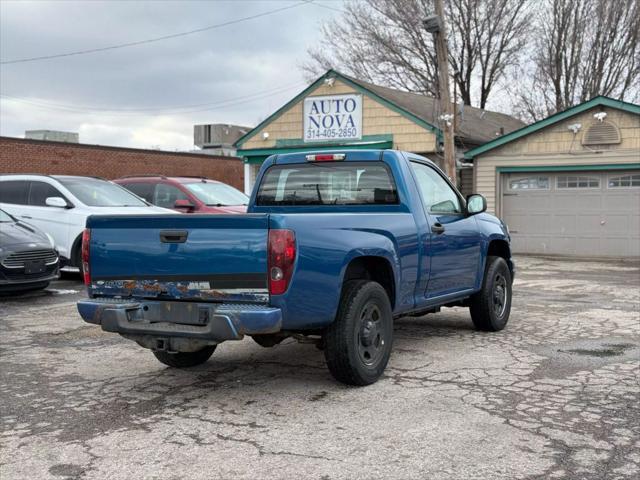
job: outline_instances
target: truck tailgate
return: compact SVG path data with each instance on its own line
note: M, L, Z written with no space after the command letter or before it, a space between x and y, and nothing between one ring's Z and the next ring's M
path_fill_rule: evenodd
M180 215L91 216L86 223L90 233L90 294L94 296L109 296L198 300L239 301L266 303L268 299L267 266L268 214L228 215Z

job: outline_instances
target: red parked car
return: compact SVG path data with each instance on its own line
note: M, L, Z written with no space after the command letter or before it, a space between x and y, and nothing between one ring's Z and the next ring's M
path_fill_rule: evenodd
M221 182L209 179L197 177L181 177L147 176L143 175L119 178L113 181L154 205L187 213L227 213L232 214L245 213L249 199L245 194L233 187Z

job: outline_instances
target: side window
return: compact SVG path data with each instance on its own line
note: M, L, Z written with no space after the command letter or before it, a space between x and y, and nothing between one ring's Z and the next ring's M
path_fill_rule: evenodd
M459 197L456 193L442 177L432 168L421 163L411 162L411 165L416 176L417 183L420 190L425 208L429 213L462 213Z
M600 188L600 181L598 177L582 176L560 175L557 178L556 187L559 189L586 188Z
M30 190L29 195L29 199L28 204L34 206L46 206L46 199L50 197L56 197L65 198L63 194L53 186L47 183L39 181L32 181Z
M153 203L153 198L154 188L156 184L152 183L129 183L127 184L120 184L120 185L148 202Z
M176 200L188 200L188 197L181 190L174 186L166 184L160 183L156 185L153 203L158 206L170 209L174 208Z
M640 174L628 174L630 175L616 176L609 177L608 184L608 188L615 188L636 187L640 187Z
M17 180L12 181L0 181L0 202L5 203L12 204L27 205L28 201L29 181Z
M527 177L515 179L509 182L509 190L521 190L525 189L530 190L549 190L549 177L543 176L533 176L531 177Z

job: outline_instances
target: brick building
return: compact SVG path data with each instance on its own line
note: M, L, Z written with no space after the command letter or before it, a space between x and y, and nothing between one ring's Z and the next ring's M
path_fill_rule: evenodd
M189 175L206 177L221 181L240 189L244 187L244 169L240 158L130 148L36 140L0 136L0 173L31 173L94 176L112 179L127 175L146 174L159 174L169 176Z

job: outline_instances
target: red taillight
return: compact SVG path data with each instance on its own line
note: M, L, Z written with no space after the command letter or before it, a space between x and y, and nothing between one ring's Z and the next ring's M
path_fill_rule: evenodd
M344 154L310 154L306 156L306 161L340 161L345 159L346 155Z
M91 282L89 261L90 245L90 229L86 229L83 231L82 240L81 256L82 264L82 268L84 279L84 284L88 286Z
M268 247L268 264L269 286L269 293L273 295L278 295L282 294L287 290L293 271L296 254L296 250L295 235L293 231L282 229L269 230Z

